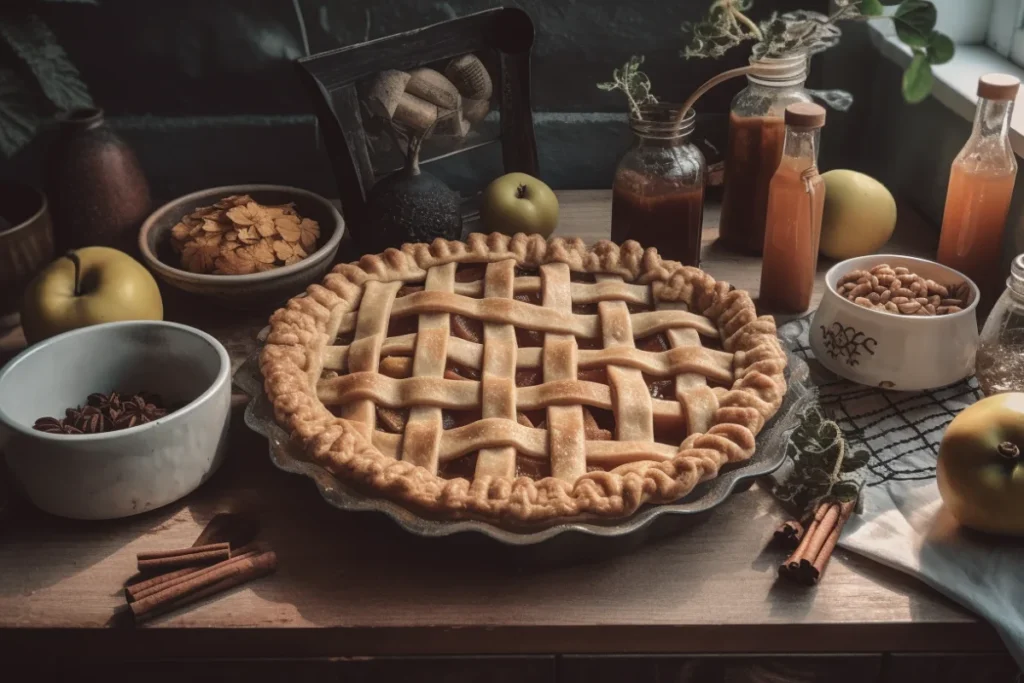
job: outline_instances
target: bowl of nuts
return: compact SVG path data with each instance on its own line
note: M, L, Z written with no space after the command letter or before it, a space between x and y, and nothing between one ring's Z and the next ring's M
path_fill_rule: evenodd
M52 337L28 348L0 369L0 444L13 479L36 506L52 514L79 519L109 519L129 516L167 505L194 490L214 473L225 455L231 403L231 364L226 348L209 334L188 326L164 321L125 321L87 326Z
M933 389L960 381L972 373L979 339L976 313L979 297L978 287L962 273L932 261L907 256L876 254L842 261L831 268L826 275L825 293L813 319L810 331L810 344L817 360L834 373L860 384L904 391Z
M309 191L285 186L255 184L217 187L185 195L159 208L144 222L139 234L139 247L145 264L164 282L181 290L209 297L232 307L263 308L279 304L321 279L333 264L343 233L343 220L337 208L327 199Z

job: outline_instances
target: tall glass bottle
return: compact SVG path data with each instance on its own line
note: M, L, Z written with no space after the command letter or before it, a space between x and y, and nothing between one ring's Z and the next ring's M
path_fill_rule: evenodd
M820 130L825 122L826 111L815 103L796 103L788 106L785 112L786 133L782 158L769 186L760 291L760 303L775 310L796 313L809 309L817 264L825 189L816 165L819 146Z
M619 243L628 239L636 240L646 247L655 247L664 258L680 261L685 265L698 266L700 257L706 165L703 153L689 140L695 128L695 112L691 109L682 122L676 122L678 109L670 105L650 105L641 110L642 119L631 115L630 126L635 135L634 143L619 162L613 184L612 215L612 240Z
M978 86L979 100L971 136L952 164L938 252L939 262L963 272L978 285L982 293L982 301L990 303L1001 290L1002 272L999 268L1003 233L1012 196L1017 169L1016 157L1009 140L1009 125L1020 81L1011 75L989 74L980 78Z
M780 58L750 59L752 70L747 76L749 85L734 97L730 110L729 132L725 163L725 186L720 224L720 238L731 248L759 254L763 246L769 185L782 157L784 134L784 111L792 103L813 101L804 87L807 76L808 57L801 53Z

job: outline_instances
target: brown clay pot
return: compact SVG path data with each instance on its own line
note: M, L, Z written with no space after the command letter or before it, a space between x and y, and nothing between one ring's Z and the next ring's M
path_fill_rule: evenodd
M0 330L17 325L22 295L27 285L36 273L53 259L54 251L52 226L46 198L41 191L23 184L5 181L0 183L0 215L3 219L3 226L0 230Z
M149 186L132 149L106 125L102 109L79 109L59 116L57 137L50 150L45 169L46 187L54 223L55 238L58 251L87 246L107 246L134 252L139 227L150 211L151 203Z

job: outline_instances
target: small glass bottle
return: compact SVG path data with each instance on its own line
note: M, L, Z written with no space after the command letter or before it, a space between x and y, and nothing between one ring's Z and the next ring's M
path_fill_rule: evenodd
M779 58L750 59L751 71L747 76L749 85L734 97L730 109L728 142L725 159L725 185L720 223L720 237L729 247L751 253L760 253L763 247L769 185L782 157L784 134L784 113L787 106L797 102L811 102L812 98L805 89L808 61L807 56L801 53Z
M678 108L668 105L652 105L641 108L641 119L631 115L630 126L635 135L633 144L620 161L614 177L612 207L612 240L618 243L628 240L636 240L646 247L655 247L663 258L679 261L686 265L698 266L700 257L706 166L704 155L689 141L695 127L695 112L691 109L682 122L676 122Z
M820 134L826 115L824 108L814 103L796 103L788 106L785 112L786 133L782 158L769 186L760 291L760 303L775 310L795 313L807 310L810 304L817 264L825 189L816 165Z
M976 375L982 390L986 395L1015 391L1024 391L1024 254L1016 257L1012 263L1010 276L1006 283L1006 288L987 318L981 334L976 360Z
M1013 191L1017 169L1016 157L1009 140L1009 125L1020 81L1011 75L989 74L980 78L978 86L979 100L971 136L952 164L938 251L939 262L964 273L977 284L982 294L982 301L990 304L1000 290L1000 261L1003 235Z

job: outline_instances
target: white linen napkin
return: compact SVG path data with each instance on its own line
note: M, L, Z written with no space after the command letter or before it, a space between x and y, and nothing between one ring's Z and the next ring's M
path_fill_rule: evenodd
M811 367L811 381L819 391L819 404L843 430L852 449L869 451L870 459L864 471L865 485L862 491L862 512L849 520L839 542L840 546L912 575L989 621L997 629L1018 665L1024 668L1024 540L986 536L960 527L942 505L935 479L936 459L943 432L957 413L983 397L974 378L930 392L894 392L858 385L838 378L816 362L808 343L810 320L809 316L780 326L779 335L794 353L806 359Z

